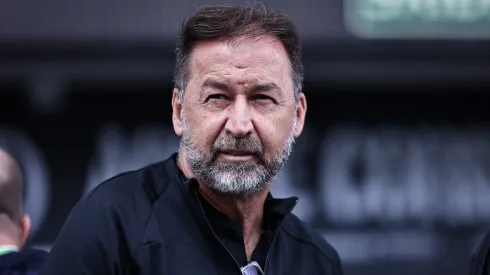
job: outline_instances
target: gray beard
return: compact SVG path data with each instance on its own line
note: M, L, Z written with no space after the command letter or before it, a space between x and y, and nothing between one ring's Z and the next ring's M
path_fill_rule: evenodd
M292 148L295 141L294 136L297 120L295 116L290 133L282 149L271 158L265 157L263 147L260 142L249 137L237 138L230 136L223 137L220 135L214 143L209 156L198 150L193 141L193 136L186 124L185 113L182 113L183 123L183 136L181 141L181 145L184 149L187 158L187 162L197 179L201 181L213 190L224 193L233 194L251 194L263 190L267 185L273 181L277 174L286 163L292 151ZM238 162L223 162L218 159L219 151L224 149L239 149L253 152L257 160Z

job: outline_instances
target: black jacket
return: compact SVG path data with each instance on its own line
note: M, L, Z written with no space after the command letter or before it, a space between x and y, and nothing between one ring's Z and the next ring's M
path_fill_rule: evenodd
M238 264L216 237L199 204L193 199L190 181L182 181L181 173L176 164L176 153L169 159L138 170L121 174L102 183L83 198L73 209L59 235L41 271L41 275L92 274L108 275L115 274L169 275L191 274L222 275L241 274ZM264 274L285 275L342 275L342 269L338 254L322 237L311 230L291 212L282 222L267 256Z
M470 269L470 275L490 275L490 232L487 232L482 239L478 245L472 256L471 264Z
M40 268L47 255L47 251L31 249L27 249L19 252L14 252L10 253L0 256L0 275L37 275Z

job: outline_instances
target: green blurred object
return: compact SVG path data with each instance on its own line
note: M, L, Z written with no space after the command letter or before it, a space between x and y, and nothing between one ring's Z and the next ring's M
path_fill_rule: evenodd
M361 38L370 38L419 39L490 39L490 0L344 0L344 20L348 29L352 34Z

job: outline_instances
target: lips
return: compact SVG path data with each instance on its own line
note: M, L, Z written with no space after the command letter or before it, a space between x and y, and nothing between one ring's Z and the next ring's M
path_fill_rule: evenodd
M254 153L249 151L241 150L221 150L221 153L236 156L242 156L253 155Z

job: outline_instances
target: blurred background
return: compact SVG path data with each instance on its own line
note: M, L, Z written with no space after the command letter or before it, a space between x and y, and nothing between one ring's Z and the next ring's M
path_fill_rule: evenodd
M291 159L273 187L274 196L299 195L300 201L294 212L318 230L336 247L342 259L346 275L383 275L466 274L471 254L482 233L490 227L490 104L486 94L490 87L490 0L268 0L262 2L270 9L286 12L297 25L302 39L308 112L305 132L299 139ZM48 250L73 206L86 192L113 175L163 159L176 150L179 142L171 126L172 71L174 66L174 49L181 24L201 5L221 3L241 4L245 1L163 0L8 1L0 1L0 146L7 148L21 163L26 177L25 210L32 215L34 230L29 244Z

